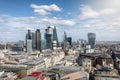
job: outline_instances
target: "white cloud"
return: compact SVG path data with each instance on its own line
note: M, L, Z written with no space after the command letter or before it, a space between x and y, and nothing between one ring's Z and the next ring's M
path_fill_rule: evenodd
M34 21L37 23L43 23L55 25L70 26L74 26L75 24L75 22L71 20L67 20L61 19L55 17L53 18L45 18L37 20Z
M100 11L99 12L100 17L102 15L107 15L116 13L116 10L111 8L107 8L105 9L104 9Z
M47 15L48 14L52 11L57 11L58 12L62 10L55 4L47 5L41 5L31 4L31 6L30 4L31 8L33 8L35 13L39 14L43 16Z
M44 16L48 14L50 13L42 9L34 9L34 12L39 14L43 16Z
M112 14L116 13L116 10L112 8L108 8L97 11L98 10L93 10L92 7L88 6L83 6L81 9L81 13L78 17L82 20L84 19L88 19L99 18L101 16L109 15Z
M85 28L91 28L91 25L90 24L86 24L81 27Z
M2 18L0 18L0 23L4 22L4 19Z
M111 0L90 0L92 1L88 4L93 3L91 5L95 7L96 9L96 7L99 8L108 8L106 7L113 8L118 8L119 10L120 7L119 2L120 4L120 0L113 0L115 1Z
M79 16L80 20L81 19L93 18L97 18L99 15L99 13L95 11L89 6L83 6L81 9L81 14Z

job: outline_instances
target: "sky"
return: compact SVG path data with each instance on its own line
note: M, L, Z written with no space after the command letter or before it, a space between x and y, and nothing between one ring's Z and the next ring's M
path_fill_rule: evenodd
M40 29L42 36L43 39L44 37L45 29L49 26L56 26L58 34L58 38L61 42L63 39L64 30L66 32L68 37L72 37L74 41L80 39L86 39L87 41L87 33L91 32L96 33L96 40L99 41L119 41L120 39L119 35L120 33L120 4L119 6L120 0L0 0L0 41L12 41L25 40L25 33L26 35L28 29L30 29L33 33L36 29Z

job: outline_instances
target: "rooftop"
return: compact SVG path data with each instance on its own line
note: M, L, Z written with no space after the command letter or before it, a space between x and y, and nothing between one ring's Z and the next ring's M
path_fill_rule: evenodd
M104 58L111 58L111 56L107 53L88 53L84 54L79 54L82 56L91 57L95 58L99 57Z

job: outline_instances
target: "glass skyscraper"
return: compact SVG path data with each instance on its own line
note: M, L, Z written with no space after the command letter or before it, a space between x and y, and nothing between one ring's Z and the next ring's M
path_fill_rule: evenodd
M94 33L88 33L88 42L92 49L94 48L95 44L96 34Z
M59 45L57 33L56 26L54 26L53 31L53 41L56 41L57 45L56 43L56 47L60 46Z
M45 33L46 45L46 49L52 49L52 40L53 42L52 38L51 27L49 27L45 30L46 32Z

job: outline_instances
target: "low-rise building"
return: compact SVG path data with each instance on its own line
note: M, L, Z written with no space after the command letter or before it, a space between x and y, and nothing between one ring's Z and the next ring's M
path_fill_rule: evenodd
M17 78L17 74L12 72L5 72L1 75L0 76L0 80L16 80Z
M120 76L118 74L117 70L106 67L98 69L95 69L93 73L94 73L93 78L92 80L120 80Z
M69 74L64 75L61 79L62 80L89 80L87 78L87 74L86 76L85 72L79 71L78 72L74 72Z

